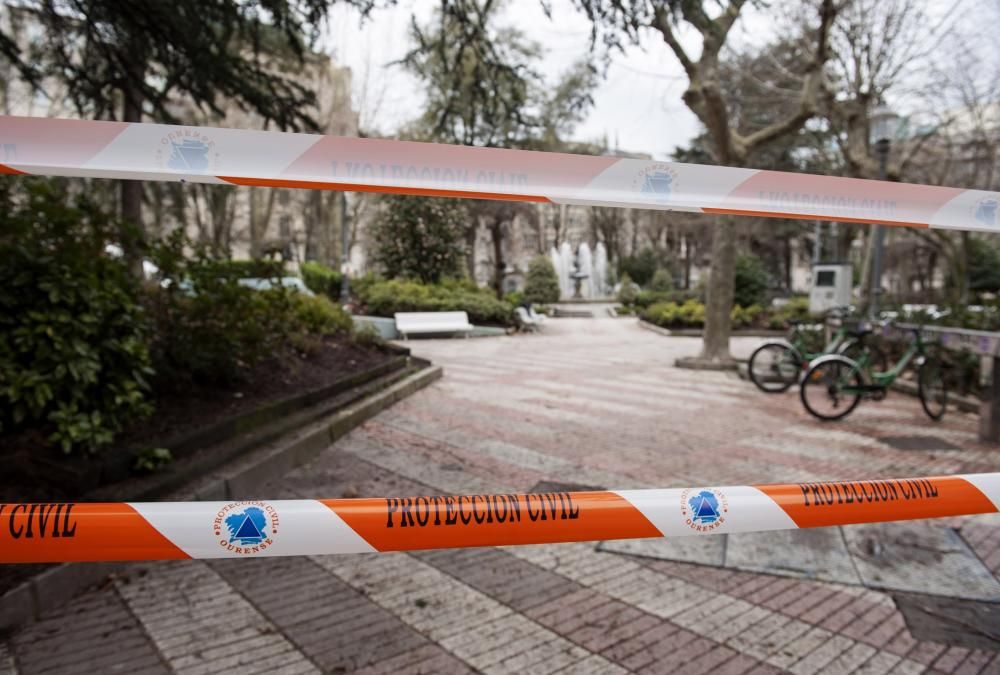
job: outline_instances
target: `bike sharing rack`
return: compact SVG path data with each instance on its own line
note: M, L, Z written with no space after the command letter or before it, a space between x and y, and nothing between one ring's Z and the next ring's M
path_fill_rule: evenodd
M901 323L897 323L884 327L883 335L911 339L907 331L918 330L929 336L933 336L939 345L951 349L968 351L979 356L981 360L981 374L989 373L989 381L980 404L979 440L990 443L1000 443L1000 332L995 332L940 326L931 326Z

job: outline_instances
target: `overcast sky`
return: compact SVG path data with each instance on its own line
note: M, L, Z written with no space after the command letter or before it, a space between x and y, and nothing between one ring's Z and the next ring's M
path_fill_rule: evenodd
M575 140L601 141L605 136L622 150L651 153L657 159L667 159L677 146L687 144L699 130L699 124L680 99L688 81L674 56L659 37L647 32L641 46L629 46L624 53L615 55L607 77L594 93L595 105L586 119L576 130ZM322 46L338 63L352 68L355 106L362 114L363 128L391 136L403 124L419 115L424 101L419 82L400 67L390 64L405 54L410 45L408 30L411 15L416 15L421 24L428 23L439 0L400 0L396 6L377 10L363 24L356 10L343 4L336 4ZM560 74L588 52L590 23L572 7L570 0L551 0L554 20L545 16L539 0L510 0L498 25L516 27L542 46L545 56L537 65L549 83L557 81ZM729 41L731 45L760 44L774 35L773 4L770 13L746 8ZM944 4L927 3L931 14L954 13L964 2L952 0ZM697 54L697 35L681 32L681 39L693 54ZM996 7L991 7L989 25L996 26Z
M620 149L649 153L665 159L677 145L686 144L697 132L697 122L680 99L687 82L683 72L673 56L661 41L649 39L643 48L631 47L623 54L616 55L607 77L595 92L595 107L574 134L577 140L600 140L607 136L613 146L617 138ZM423 100L419 82L400 68L389 64L401 57L409 47L408 27L411 15L415 14L423 24L429 21L437 2L433 0L400 2L396 7L376 11L369 20L361 24L355 11L343 5L336 5L324 46L340 64L350 66L354 74L355 105L361 110L365 127L391 135L402 124L420 114ZM589 47L590 23L565 0L553 0L553 21L544 15L539 0L517 0L508 5L499 25L514 25L542 46L545 55L538 66L548 82L554 82L574 62L586 54Z

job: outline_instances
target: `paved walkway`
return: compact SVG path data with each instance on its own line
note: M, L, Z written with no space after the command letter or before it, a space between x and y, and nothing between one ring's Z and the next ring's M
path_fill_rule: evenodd
M97 590L0 642L0 673L243 673L283 672L455 673L781 672L1000 672L1000 656L992 649L957 646L912 635L891 595L855 584L809 580L597 550L593 543L405 554L136 565ZM527 491L542 481L618 488L836 479L998 470L1000 453L975 442L976 417L950 412L942 425L929 424L915 399L898 396L863 406L844 422L825 426L807 417L794 393L768 398L732 375L675 370L672 359L697 352L698 340L664 337L639 329L632 320L566 319L551 322L545 334L506 338L412 342L415 351L445 366L445 379L363 425L306 466L279 479L256 495L269 498L449 492ZM948 521L961 532L960 545L994 576L1000 571L1000 518L989 516ZM959 630L989 647L998 622L960 625ZM930 437L930 450L898 450L885 437ZM946 581L931 573L915 581L930 592ZM756 340L739 340L734 351L746 357Z

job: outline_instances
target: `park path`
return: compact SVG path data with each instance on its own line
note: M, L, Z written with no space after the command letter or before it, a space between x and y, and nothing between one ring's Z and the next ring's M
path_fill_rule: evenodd
M890 595L856 584L812 580L600 550L592 543L402 554L136 565L33 625L0 640L0 674L15 673L309 673L313 672L442 673L795 672L1000 672L998 651L915 638ZM916 400L896 394L882 403L864 405L841 424L821 425L802 411L795 392L767 397L733 375L674 369L675 357L696 353L699 341L645 332L631 319L551 320L543 334L499 338L413 341L413 350L445 367L445 378L370 420L310 462L248 497L278 498L461 492L526 491L543 482L619 488L863 478L999 470L1000 452L976 442L976 417L951 412L940 426L928 423ZM1000 517L984 516L950 521L987 575L1000 573ZM899 450L883 438L930 437L931 450ZM744 358L758 341L739 338L733 350ZM945 579L917 579L929 589Z

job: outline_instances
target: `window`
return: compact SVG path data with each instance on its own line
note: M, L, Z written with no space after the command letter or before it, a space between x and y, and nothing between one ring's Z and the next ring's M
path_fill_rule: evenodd
M836 274L834 270L825 270L816 272L816 278L815 287L833 287L835 284L835 278Z

